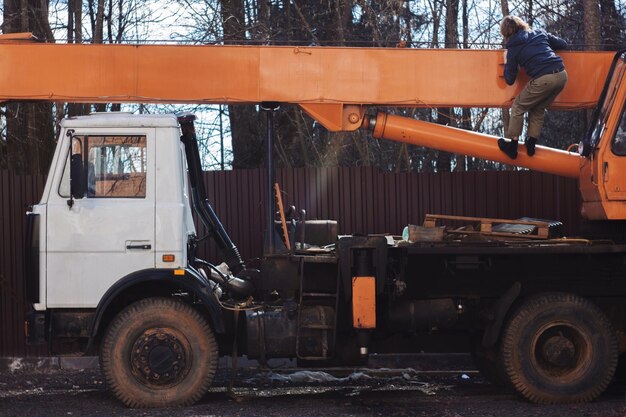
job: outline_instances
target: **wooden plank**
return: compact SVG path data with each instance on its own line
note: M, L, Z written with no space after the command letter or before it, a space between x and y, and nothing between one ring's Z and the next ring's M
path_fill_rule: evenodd
M501 236L523 238L521 237L547 239L549 232L549 224L545 222L509 220L505 219L498 219L475 217L440 215L427 214L424 221L424 227L436 227L438 220L445 220L465 222L472 222L479 223L479 233L492 236ZM536 227L537 234L523 234L525 235L502 232L493 232L493 224L514 224L531 225ZM449 233L458 233L467 234L471 232L465 230L461 231L448 230Z
M525 221L504 219L500 219L479 217L457 216L447 215L443 215L427 214L426 217L428 219L440 219L464 221L472 221L486 223L495 223L518 224L531 225L539 227L546 227L550 225L547 222L533 221Z
M482 235L480 234L496 237L503 237L519 239L531 239L535 240L542 239L547 239L537 235L530 235L498 232L484 233L480 231L462 230L446 230L446 233L463 235L467 235L471 234L476 235Z

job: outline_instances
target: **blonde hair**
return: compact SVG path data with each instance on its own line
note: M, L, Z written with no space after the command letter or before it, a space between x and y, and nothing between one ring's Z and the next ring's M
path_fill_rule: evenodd
M500 32L502 36L506 39L508 39L515 34L521 30L530 31L530 27L527 23L517 16L510 15L503 18L500 24Z

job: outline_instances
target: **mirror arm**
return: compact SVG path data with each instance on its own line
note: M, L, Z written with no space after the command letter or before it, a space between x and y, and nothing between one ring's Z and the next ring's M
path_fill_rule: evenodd
M72 146L74 129L68 129L66 133L66 136L70 138L69 140L68 157L71 165ZM71 210L74 204L74 199L72 191L72 177L70 174L70 188L69 186L70 192L70 197L68 201L67 202L68 208Z

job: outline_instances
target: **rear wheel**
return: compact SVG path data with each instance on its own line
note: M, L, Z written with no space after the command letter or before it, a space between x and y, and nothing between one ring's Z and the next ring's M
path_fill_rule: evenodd
M148 298L132 304L119 313L106 331L101 350L101 365L107 382L117 397L127 406L135 408L144 408L188 405L194 403L206 392L212 381L216 370L218 357L217 345L212 331L204 318L189 305L181 301L169 298Z
M513 314L504 332L501 352L505 371L512 385L523 397L535 403L548 404L586 402L597 398L605 389L613 377L617 363L618 351L615 333L609 321L599 308L587 300L571 294L561 293L546 293L531 297Z

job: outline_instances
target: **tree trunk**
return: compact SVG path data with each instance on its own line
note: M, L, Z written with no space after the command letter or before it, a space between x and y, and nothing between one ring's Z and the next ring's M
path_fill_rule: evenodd
M245 40L245 19L244 0L221 0L221 12L224 44L234 44L243 43Z
M458 22L459 0L446 0L445 31L445 48L454 48L458 47ZM436 168L437 172L450 172L451 168L452 154L447 152L440 152L437 153ZM454 125L452 116L453 114L453 109L449 108L439 108L438 111L437 123L449 125ZM457 161L461 156L457 156Z
M440 17L443 5L443 0L430 0L429 4L433 21L433 35L431 45L432 48L436 48L439 47L439 42L438 33L440 25Z
M342 46L345 45L346 37L346 32L352 13L351 9L352 5L350 1L344 0L334 0L334 13L336 29L338 43Z
M67 0L68 13L67 22L67 38L68 44L74 43L74 15L75 1L77 0Z
M79 0L68 0L68 43L82 43L83 39L82 34L82 2ZM90 111L90 105L81 103L67 103L67 115L71 117L88 114Z
M600 8L598 2L593 0L583 0L584 25L586 50L596 51L601 49L601 25ZM585 126L591 120L593 111L588 109L585 113Z
M594 0L583 0L585 39L586 49L591 50L599 50L601 43L601 27L600 10L598 1Z
M446 15L445 38L445 48L458 48L458 20L459 4L459 0L446 0Z
M624 41L623 33L624 21L625 18L618 13L614 0L600 0L600 14L602 18L602 33L604 49L607 50L619 50Z
M404 9L403 14L405 22L405 32L404 39L408 47L412 46L413 37L412 36L412 16L410 2L409 0L404 0Z
M531 0L527 0L527 8L526 19L528 24L532 27L534 23L533 3L533 1Z
M507 16L511 13L509 11L508 0L501 0L501 8L503 17Z
M40 174L47 171L55 146L52 107L52 103L11 103L6 106L6 158L8 168L21 173ZM4 22L2 26L3 33L32 32L38 39L48 42L55 42L48 20L48 2L44 0L4 0Z
M259 125L259 116L255 106L247 105L229 105L228 109L231 131L233 155L232 165L234 169L259 167L263 162L265 153ZM221 13L224 38L224 44L236 44L245 42L245 13L243 0L221 0Z
M467 0L463 0L462 3L462 19L463 41L463 48L468 50L469 46L469 20L468 7Z
M462 0L462 45L464 49L469 49L469 25L468 4L468 0ZM472 130L471 116L471 112L469 108L462 108L462 115L460 127L465 130ZM467 159L467 155L456 155L456 164L454 170L456 172L466 171L468 167Z
M104 14L105 0L97 0L97 6L95 18L95 23L93 36L92 43L97 44L102 44L104 39ZM106 104L102 103L98 103L94 105L96 112L106 112Z
M82 13L82 4L81 0L73 0L74 4L74 22L75 30L74 28L75 38L75 43L82 43L83 39L83 35L82 18L83 14Z

